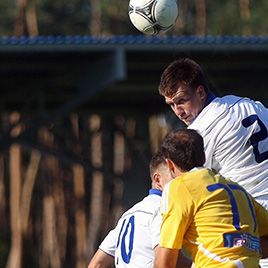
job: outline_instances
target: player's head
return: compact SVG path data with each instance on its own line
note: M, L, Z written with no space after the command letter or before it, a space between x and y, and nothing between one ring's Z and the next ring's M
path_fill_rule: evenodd
M199 133L195 130L189 129L175 129L170 131L163 140L161 147L162 154L163 154L167 161L168 165L173 177L179 176L176 171L180 172L185 172L189 171L194 168L203 166L205 161L205 157L203 139ZM179 170L173 170L174 168Z
M187 125L191 124L194 119L200 112L203 108L205 104L209 90L208 84L206 78L200 65L194 61L188 58L180 58L169 65L164 71L161 77L159 87L159 91L160 95L164 96L166 102L172 109L175 114Z
M152 182L152 187L158 189L162 190L165 184L172 179L166 160L163 154L159 151L152 157L149 167L150 170L150 174Z

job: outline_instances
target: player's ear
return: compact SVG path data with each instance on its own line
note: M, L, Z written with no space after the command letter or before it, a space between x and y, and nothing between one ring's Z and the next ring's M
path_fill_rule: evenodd
M152 180L153 180L154 187L156 187L158 189L162 189L162 187L160 179L160 174L156 172L153 174Z
M197 95L198 95L201 100L205 100L207 96L207 94L203 85L199 85L196 90Z
M167 158L166 161L167 165L172 177L174 178L175 176L175 165L172 160L171 160Z

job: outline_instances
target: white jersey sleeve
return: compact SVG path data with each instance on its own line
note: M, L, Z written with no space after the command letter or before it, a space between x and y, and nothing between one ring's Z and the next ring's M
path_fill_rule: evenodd
M114 257L115 255L116 245L117 241L116 241L118 230L117 232L116 228L112 230L108 233L108 234L104 239L98 248L110 255Z
M99 248L108 254L114 256L115 262L115 266L122 268L128 267L135 268L152 268L154 260L154 248L159 244L160 236L160 228L162 220L160 210L161 196L154 194L150 194L141 201L128 210L122 215L114 229L110 231L101 244Z
M206 156L206 160L205 167L212 168L224 176L237 182L245 188L250 193L255 197L268 196L268 110L261 103L245 98L234 96L226 96L221 98L216 98L202 110L198 116L188 128L196 129L201 134L204 139L204 143Z
M161 222L160 207L161 197L156 195L149 195L125 213L122 217L122 223L119 236L118 237L118 242L115 254L115 263L116 267L125 268L123 267L140 268L149 268L153 267L154 257L154 247L158 245L160 234L160 226Z

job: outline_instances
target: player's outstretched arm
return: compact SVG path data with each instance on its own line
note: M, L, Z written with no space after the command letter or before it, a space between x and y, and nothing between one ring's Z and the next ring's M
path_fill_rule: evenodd
M114 266L114 257L110 255L99 249L98 249L96 253L95 253L88 266L88 268L113 268Z
M264 258L268 258L268 235L267 235L260 237L260 241L262 250L262 257Z

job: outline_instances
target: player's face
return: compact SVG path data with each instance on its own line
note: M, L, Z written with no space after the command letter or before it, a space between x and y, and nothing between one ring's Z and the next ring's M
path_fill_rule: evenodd
M203 109L206 98L206 93L203 87L202 85L198 86L196 90L192 90L191 88L183 86L184 87L179 87L176 93L172 96L171 97L165 96L165 100L167 104L168 104L179 119L183 121L187 126L191 124L198 115L202 109Z

